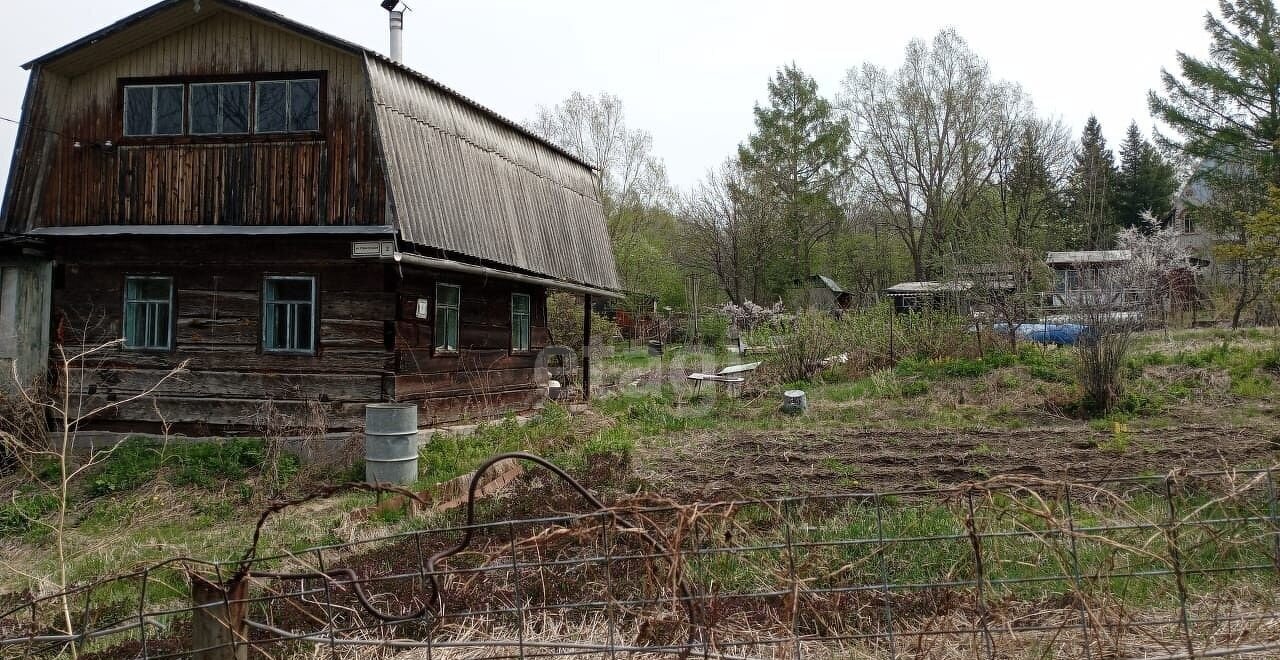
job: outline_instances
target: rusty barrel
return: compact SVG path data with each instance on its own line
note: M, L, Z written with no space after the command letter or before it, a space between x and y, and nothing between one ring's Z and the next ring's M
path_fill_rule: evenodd
M372 483L408 485L415 483L418 475L417 408L416 404L378 403L365 405L365 465L366 481Z

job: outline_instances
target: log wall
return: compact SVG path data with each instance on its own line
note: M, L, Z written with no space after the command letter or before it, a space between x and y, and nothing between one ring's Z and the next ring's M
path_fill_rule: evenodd
M535 377L536 353L548 343L544 290L503 280L472 278L350 258L348 240L309 238L135 238L62 239L55 249L53 371L58 372L59 344L68 352L117 340L122 335L124 279L128 275L172 276L175 288L174 348L170 351L137 351L115 346L97 352L85 364L62 374L83 397L86 410L155 389L148 397L103 412L83 426L87 429L157 432L166 424L175 432L200 435L223 432L260 433L271 423L337 431L361 428L365 403L389 400L419 403L421 427L535 409L545 397ZM311 275L317 278L319 314L318 345L315 356L264 353L261 348L261 286L264 275ZM434 350L435 282L461 286L460 351L445 355ZM513 291L532 295L531 351L511 352L510 302ZM427 319L414 318L418 298L428 299ZM185 360L187 372L155 384ZM284 416L268 421L268 409Z
M398 295L398 312L395 337L395 401L419 403L419 424L430 425L533 409L544 400L544 386L536 383L535 366L538 352L549 343L544 289L507 281L407 268ZM459 349L456 353L441 353L434 350L434 321L435 287L437 282L461 286ZM511 294L519 292L531 295L530 351L519 353L511 352ZM428 300L427 319L414 318L419 298Z
M173 351L132 351L116 346L102 351L68 374L75 389L84 393L87 407L120 401L155 387L153 396L106 412L90 422L89 429L155 430L165 423L188 433L224 431L262 432L267 424L285 422L298 426L322 426L332 430L360 428L364 404L389 399L394 360L390 339L395 312L394 271L382 263L349 259L349 242L340 240L264 238L140 239L66 239L57 246L54 291L55 338L69 350L117 340L122 334L124 276L154 274L174 277L176 315ZM318 344L315 356L264 353L261 348L261 288L263 275L315 275L319 309ZM186 360L187 372L154 386L171 370ZM267 420L269 407L285 415L285 419ZM55 346L52 358L56 372L59 353Z

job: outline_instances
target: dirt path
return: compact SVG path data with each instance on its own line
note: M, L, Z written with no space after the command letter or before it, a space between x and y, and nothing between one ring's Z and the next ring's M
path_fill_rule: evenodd
M1202 427L1128 431L1121 441L1113 434L1079 427L976 431L823 429L810 431L710 432L683 438L679 443L638 447L635 472L655 490L682 501L875 490L905 490L979 480L1002 474L1021 474L1054 479L1084 480L1143 474L1161 474L1176 468L1208 470L1274 463L1280 456L1275 434L1253 429Z

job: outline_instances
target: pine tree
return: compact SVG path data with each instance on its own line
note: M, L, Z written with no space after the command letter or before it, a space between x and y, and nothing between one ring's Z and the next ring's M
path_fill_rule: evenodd
M1161 137L1162 144L1177 148L1200 163L1196 176L1207 185L1212 199L1193 211L1202 223L1212 228L1219 239L1218 253L1228 261L1236 289L1231 324L1237 327L1244 309L1264 291L1266 265L1251 255L1267 251L1248 249L1250 244L1266 238L1252 236L1247 219L1266 210L1269 187L1280 187L1280 23L1273 0L1219 0L1220 17L1208 13L1204 23L1210 38L1209 58L1203 60L1178 52L1179 76L1162 69L1161 78L1165 94L1149 93L1150 111L1182 136L1180 141Z
M1099 122L1095 116L1090 116L1084 128L1068 190L1068 220L1072 225L1072 242L1078 248L1092 250L1109 248L1117 228L1114 204L1115 198L1115 187L1118 174L1113 154L1107 147Z
M1124 227L1139 226L1141 214L1146 211L1158 218L1163 218L1172 210L1172 196L1177 187L1174 170L1151 144L1144 139L1135 121L1130 126L1120 149L1120 163L1116 185L1115 211L1119 224Z
M780 69L768 84L768 105L754 107L756 130L739 149L739 161L756 188L774 207L782 229L781 240L791 255L789 263L777 264L775 270L781 279L806 278L812 274L815 246L838 230L844 216L838 198L841 185L850 167L849 155L850 130L847 120L836 115L830 103L819 94L816 82L793 63Z

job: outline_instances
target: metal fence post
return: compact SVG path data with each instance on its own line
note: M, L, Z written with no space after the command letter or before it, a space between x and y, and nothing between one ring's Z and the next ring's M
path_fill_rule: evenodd
M192 638L192 660L248 660L247 628L245 622L246 606L245 597L247 580L241 580L228 590L193 573L191 577L193 605Z

